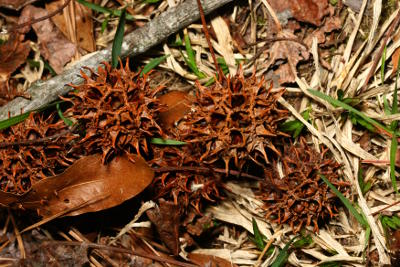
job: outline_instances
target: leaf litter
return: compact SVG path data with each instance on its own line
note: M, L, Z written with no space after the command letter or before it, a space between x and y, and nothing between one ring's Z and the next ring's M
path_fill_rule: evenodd
M124 247L129 239L145 247L149 254L168 251L185 259L196 253L221 257L237 265L279 265L285 262L297 266L319 263L339 262L355 265L368 262L389 264L391 255L396 259L396 231L390 241L382 230L377 211L393 217L399 212L396 206L380 211L397 201L390 178L389 166L381 163L393 161L393 155L389 155L390 139L396 138L396 131L388 128L384 105L394 106L396 60L399 44L396 38L387 42L386 59L392 61L381 76L380 57L375 51L396 17L396 8L384 16L379 10L379 1L374 2L372 11L359 3L347 3L357 13L331 1L293 1L288 3L272 1L250 1L249 5L235 6L220 12L216 20L207 24L217 29L211 31L213 45L218 57L223 58L232 75L237 69L240 76L233 76L228 81L219 76L210 87L203 85L217 74L204 34L198 24L190 25L183 33L189 37L191 57L183 44L166 41L154 56L144 55L144 61L167 54L167 63L160 62L158 66L176 73L195 86L195 93L170 92L164 80L149 88L146 81L160 69L143 76L123 66L112 71L109 66L83 73L87 83L65 98L67 102L60 106L62 114L77 124L69 128L54 114L33 114L21 124L2 130L2 140L11 144L2 149L2 164L7 163L1 195L2 204L29 208L22 199L42 202L32 206L47 220L62 215L74 215L106 209L132 198L143 190L148 194L147 198L140 194L139 199L154 199L158 206L137 216L143 220L150 219L159 234L151 236L139 235L149 224L144 221L131 224L118 239L116 245ZM297 165L308 166L301 171L292 173L301 177L316 177L315 163L305 163L313 157L298 160L279 156L294 151L288 155L328 155L342 166L332 173L342 179L345 186L333 183L347 198L371 228L371 241L367 230L342 206L329 214L330 220L314 223L314 228L301 227L297 230L285 221L312 220L307 213L301 213L299 203L305 204L304 197L287 198L285 209L292 209L290 216L280 210L276 216L268 216L268 202L261 197L265 188L277 196L277 188L292 185L298 190L303 187L286 173ZM254 140L264 140L271 123L248 133L248 125L253 125L260 115L249 111L265 104L258 100L251 102L252 93L243 95L251 79L263 86L272 78L274 87L268 88L271 95L275 95L274 104L285 112L278 124L296 119L305 125L298 138L290 139L284 134L271 134L278 137L260 146L252 147ZM92 10L95 20L86 16L95 26L71 20L55 23L61 29L52 39L66 40L85 50L77 50L55 66L43 47L47 41L38 29L39 23L32 24L40 44L40 53L59 72L78 53L82 55L91 50L76 40L76 24L83 26L101 44L112 38L117 26L116 11L109 12L110 22L104 13ZM246 235L253 232L252 217L256 219L260 231L271 243L273 253L263 255ZM146 170L147 182L142 185L120 185L118 189L130 187L136 190L120 198L113 186L124 177L134 177L133 182L143 179L138 170ZM19 57L5 73L5 81L10 85L20 83L18 74L23 66L27 52L15 53ZM340 89L346 98L358 98L361 104L347 110L329 104L331 98L336 99ZM309 231L314 242L307 248L296 249L289 245L298 232ZM146 3L146 9L156 15L173 5L171 1L160 1L154 4ZM108 263L118 259L97 249L89 261ZM155 145L150 138L184 141L187 145L180 147ZM127 165L117 167L110 181L100 179L102 186L97 183L104 171L123 161ZM372 183L367 193L357 180L360 162L365 172L365 180ZM199 256L203 261L191 260L199 265L226 264L213 257ZM374 120L372 124L384 131L370 132L362 120L371 121L371 113ZM69 237L64 233L62 238L84 242L78 231L74 230ZM134 4L126 10L135 17L143 7ZM62 181L75 179L78 185L64 188ZM322 191L323 200L337 197L331 191ZM90 171L85 168L92 158L99 166ZM235 125L224 125L225 116L233 116ZM23 178L25 174L38 173L36 181ZM107 9L121 11L116 3L107 3ZM53 183L58 195L53 192L41 193ZM295 152L302 146L310 147L307 153ZM309 118L305 120L301 113L309 107ZM54 135L63 129L67 133L52 140ZM327 205L318 204L318 217L321 212ZM35 140L45 141L45 151ZM321 189L324 184L315 180L316 188ZM120 175L120 168L126 168L127 175ZM207 76L197 81L199 72ZM367 79L367 87L357 96ZM140 122L129 114L139 114ZM367 77L373 68L374 79ZM268 174L276 185L268 183ZM392 163L392 177L397 175ZM7 151L13 151L15 157L10 157ZM21 195L15 195L18 184ZM307 185L302 194L312 189ZM371 14L371 22L363 13ZM266 155L265 147L273 148ZM308 88L316 90L319 94L313 94ZM396 27L392 35L399 34ZM243 61L242 69L236 67Z

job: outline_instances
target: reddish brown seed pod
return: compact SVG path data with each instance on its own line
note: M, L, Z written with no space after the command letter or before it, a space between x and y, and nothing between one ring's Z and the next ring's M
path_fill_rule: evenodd
M349 184L341 180L339 172L340 166L325 150L319 153L309 146L303 138L301 138L299 144L295 146L288 144L284 145L282 156L280 159L281 165L274 161L273 168L266 170L266 183L262 185L260 198L264 200L265 204L266 217L278 223L288 223L292 228L294 232L300 231L303 226L313 225L314 231L318 231L320 223L337 215L337 207L340 204L337 197L328 187L321 178L321 174L325 176L338 190L344 194L348 192L349 188ZM279 173L284 174L281 178Z
M29 190L32 184L42 179L59 173L74 161L74 155L68 151L69 147L67 144L76 139L75 135L68 131L64 134L50 141L35 143L35 140L44 140L66 130L67 128L63 121L56 121L55 116L51 115L47 117L42 114L31 113L27 119L20 123L0 131L0 144L10 143L15 145L8 145L0 148L0 185L2 191L21 194ZM33 143L29 144L30 140Z
M81 74L85 82L80 85L71 85L75 90L63 99L72 103L72 107L65 112L76 119L83 126L85 134L78 144L87 154L99 153L103 153L103 162L105 162L111 157L123 152L139 154L148 152L148 138L154 136L162 136L162 131L157 122L157 117L162 108L155 96L164 87L151 88L148 84L147 74L143 75L139 72L135 72L131 71L127 60L125 66L121 63L121 68L113 68L107 63L103 63L104 67L99 67L97 73L89 69L90 75L82 71Z
M166 167L181 167L181 170L158 173L153 182L152 189L156 198L163 198L172 201L177 204L182 208L182 212L188 211L191 205L197 213L201 214L204 201L213 202L221 198L219 191L221 187L221 175L213 172L197 172L188 169L191 167L199 167L198 157L194 148L189 145L180 148L176 147L154 147L154 159L150 162L155 169ZM189 167L186 171L184 167Z
M272 85L265 82L263 78L259 79L254 74L250 77L245 77L241 69L238 74L210 87L201 86L198 82L196 97L191 111L183 120L180 126L180 136L186 141L192 143L200 148L200 161L211 164L222 159L225 163L226 170L232 162L239 170L249 159L257 162L261 161L270 162L268 154L272 152L279 154L272 141L274 137L286 135L278 130L278 123L288 117L288 111L280 108L277 101L284 91L272 92Z

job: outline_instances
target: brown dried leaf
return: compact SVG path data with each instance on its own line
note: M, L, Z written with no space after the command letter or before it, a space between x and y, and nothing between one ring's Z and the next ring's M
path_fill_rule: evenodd
M172 202L166 201L163 199L159 199L159 205L155 208L148 210L146 213L150 220L155 226L160 238L166 245L171 251L174 255L178 255L179 251L179 230L180 220L179 207Z
M237 267L237 265L230 262L222 258L216 256L194 253L189 253L188 256L189 260L193 263L203 267Z
M324 43L326 42L326 38L325 34L331 32L335 30L341 29L342 25L341 20L339 16L335 16L331 17L328 17L325 21L323 26L318 28L310 34L304 39L304 43L311 48L312 40L315 36L317 39L318 44Z
M0 7L4 7L16 10L18 10L27 5L37 1L38 0L0 0Z
M8 80L10 74L14 72L19 66L25 62L30 50L29 41L22 42L25 37L19 34L15 34L10 36L10 38L7 42L0 46L0 82L4 82Z
M275 12L279 13L288 12L297 20L303 22L307 22L315 25L320 27L322 20L326 15L330 13L328 0L294 0L290 1L274 0L268 0L269 4L271 5Z
M89 52L95 52L95 43L93 29L92 10L76 2L73 2L75 9L75 22L77 31L76 32L76 38L78 46ZM65 18L61 12L51 18L52 21L63 34L68 38L69 36L66 24ZM63 1L53 1L45 5L46 9L49 13L53 12L63 5ZM72 42L74 40L68 39Z
M49 19L33 24L32 26L38 37L39 43L39 48L42 55L48 60L50 65L57 73L61 73L65 64L70 61L76 52L76 46L67 39L55 26ZM20 24L30 21L30 20L40 18L49 14L45 9L35 7L30 5L25 7L22 11L20 18L18 22ZM29 28L26 27L21 30L25 32L29 31Z
M10 76L19 66L25 62L30 50L29 41L22 42L24 37L19 34L14 34L16 35L11 35L9 40L4 44L0 46L0 106L17 96L22 94L16 90L16 87L10 86L9 81Z
M160 117L161 123L166 129L172 129L178 121L184 117L190 110L190 106L193 102L193 98L186 92L176 91L171 91L159 97L160 104L167 106L167 110L160 113Z
M126 156L116 158L106 165L102 165L102 156L97 154L81 158L78 160L62 174L42 180L33 185L31 190L25 194L19 197L19 203L15 203L18 207L37 210L40 216L49 217L66 210L74 209L64 216L74 216L89 212L93 212L103 210L118 205L142 192L152 181L154 174L152 170L143 158L135 155L131 155L133 162ZM0 194L5 198L0 200L3 205L11 204L12 194ZM86 203L90 203L90 205L82 205Z
M277 74L281 73L280 82L281 84L287 82L293 82L295 77L296 71L296 67L299 61L306 60L309 58L309 53L307 47L300 43L292 40L286 41L278 41L274 43L271 47L269 51L269 60L265 64L265 69L267 69L278 60L287 60L287 63L280 65L281 70ZM296 36L291 32L287 30L282 30L284 31L279 32L277 36L278 38L291 39L297 40L297 36ZM284 65L288 63L288 67ZM281 74L284 73L284 75Z

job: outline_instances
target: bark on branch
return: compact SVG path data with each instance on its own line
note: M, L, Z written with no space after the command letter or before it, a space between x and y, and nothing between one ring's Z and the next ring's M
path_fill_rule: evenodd
M72 83L77 84L84 82L79 75L81 68L85 66L95 69L102 61L111 61L111 45L108 48L97 52L88 58L79 62L69 69L57 76L45 81L37 81L28 88L27 92L31 97L30 101L21 97L16 98L0 108L0 120L7 119L9 114L13 116L21 114L21 110L25 112L34 110L55 100L61 95L65 94L72 89L64 84ZM122 57L137 55L160 43L170 35L176 32L194 22L200 18L196 0L187 0L176 7L171 8L154 19L144 26L132 32L124 37L121 54ZM202 0L204 12L207 14L233 0Z

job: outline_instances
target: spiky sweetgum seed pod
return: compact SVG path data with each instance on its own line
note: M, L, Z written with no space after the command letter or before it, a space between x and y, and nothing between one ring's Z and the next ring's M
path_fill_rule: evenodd
M288 223L296 233L303 227L313 225L315 232L319 230L318 224L337 215L337 206L340 204L337 197L321 179L321 174L325 176L336 188L344 194L348 192L349 188L349 184L341 180L339 174L340 165L332 158L328 155L327 150L319 153L306 144L305 140L301 139L300 144L296 146L286 144L283 149L280 166L275 162L274 167L266 172L266 182L262 189L261 197L265 202L266 217L278 223ZM284 177L279 176L280 171ZM277 170L281 167L281 171Z
M0 149L0 188L2 191L21 194L29 190L32 185L41 179L58 174L72 163L75 159L74 155L70 154L68 151L69 146L67 144L72 142L77 137L69 132L64 135L48 143L40 143L25 145L18 145L8 146ZM27 119L20 123L4 130L0 131L0 143L9 142L17 143L23 141L31 140L32 141L52 136L63 131L67 128L63 121L55 122L53 114L46 118L41 114L37 114L31 113Z
M228 78L222 83L217 83L211 87L205 87L197 84L197 93L191 113L184 118L180 128L181 135L185 141L196 143L202 148L200 160L207 163L212 163L222 158L227 169L232 160L237 168L241 168L248 159L256 161L260 156L266 163L270 161L267 151L273 151L280 154L273 144L272 139L278 136L286 136L278 130L278 123L287 118L288 112L279 107L277 101L284 91L273 93L272 88L263 78L259 79L253 74L250 78L245 78L241 69L238 74L232 78Z
M156 199L162 197L162 198L179 203L183 213L189 210L189 206L193 206L197 213L201 214L203 201L214 202L218 199L221 198L219 190L221 185L221 180L219 174L213 173L197 173L189 170L187 171L175 171L160 173L154 178L152 189ZM199 166L198 156L192 147L189 145L181 148L173 147L158 147L154 148L154 158L150 163L158 168L175 166L179 167L190 166Z
M139 72L134 72L129 69L128 60L125 65L118 68L111 68L110 64L104 63L104 68L99 66L97 74L90 70L90 77L83 72L80 72L85 82L81 85L71 85L75 90L68 95L65 99L72 103L72 107L66 112L78 120L85 130L85 135L79 143L88 154L103 152L103 162L107 161L109 157L123 152L140 154L142 152L147 153L148 149L147 138L155 135L159 136L163 133L156 120L158 115L162 108L155 96L163 87L151 88L148 84L147 75L141 76Z

